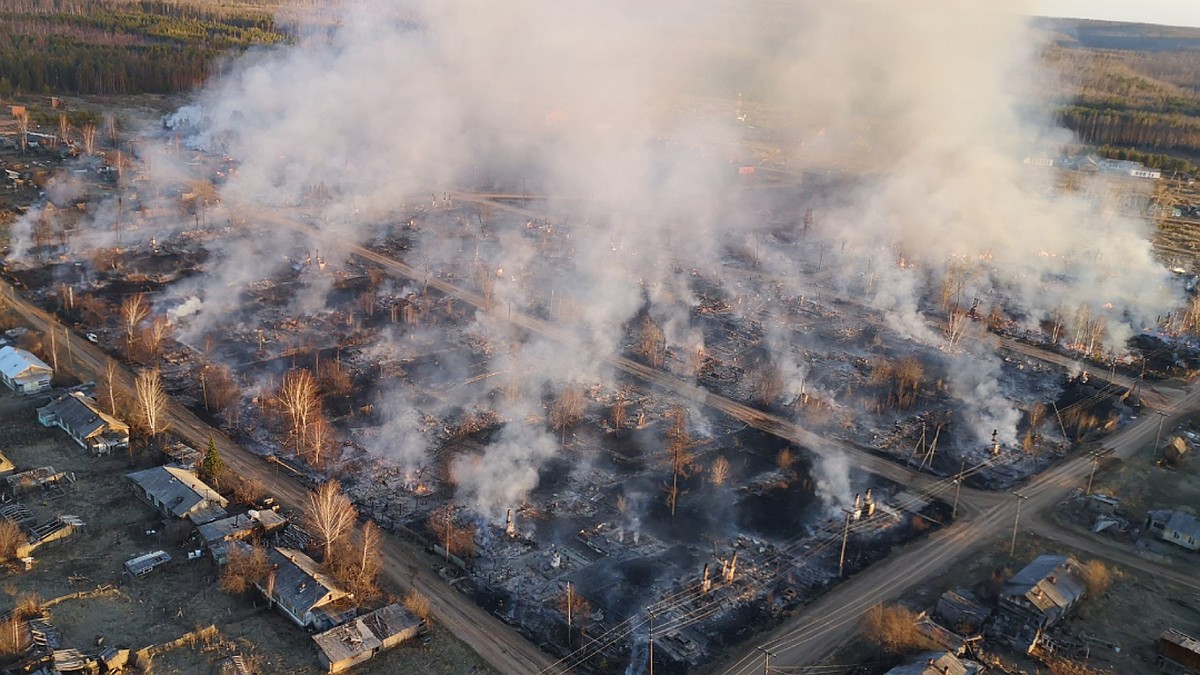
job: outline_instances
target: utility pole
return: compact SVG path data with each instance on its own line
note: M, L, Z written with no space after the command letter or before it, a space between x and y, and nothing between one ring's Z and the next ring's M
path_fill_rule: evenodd
M1096 451L1091 451L1090 454L1092 458L1092 469L1091 469L1085 493L1085 496L1090 496L1094 478L1098 466L1098 462L1102 454Z
M959 500L965 467L965 457L961 459L960 467L960 471L955 479L955 494L952 511L952 519L956 519L957 515L957 507Z
M1167 416L1167 413L1160 411L1155 412L1159 416L1159 420L1156 437L1155 444L1152 450L1152 463L1157 461L1159 448L1164 420Z
M770 660L775 654L765 647L759 646L755 648L764 654L764 667L763 671L764 675L768 675L770 672Z
M653 625L654 613L652 608L648 609L649 623L649 671L648 675L653 675L654 669L654 640Z
M845 516L842 540L840 557L839 558L839 578L844 578L844 569L845 555L847 546L848 534L848 529L852 512L844 508Z
M1010 558L1012 558L1015 553L1015 545L1018 529L1019 519L1021 508L1021 503L1029 498L1014 491L1012 493L1017 499L1016 509L1014 519L1013 531L1010 546Z
M571 582L567 581L567 598L566 602L567 606L568 629L567 638L567 646L570 650L571 637L572 621L573 588Z

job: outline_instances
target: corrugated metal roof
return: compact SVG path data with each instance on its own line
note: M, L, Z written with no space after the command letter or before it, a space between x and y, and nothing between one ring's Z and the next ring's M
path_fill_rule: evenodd
M165 506L170 513L176 517L183 517L199 505L209 503L223 507L227 505L227 500L188 471L177 467L156 467L128 474L129 478L139 485L146 494Z
M1200 520L1188 514L1178 511L1173 511L1166 523L1166 528L1179 532L1181 535L1190 536L1196 539L1200 539Z
M30 352L26 350L9 346L0 347L0 373L9 380L16 380L30 371L53 374L52 368Z
M117 433L128 433L129 428L126 423L111 416L101 410L97 402L81 392L71 392L70 394L60 397L38 411L40 416L44 416L48 413L58 417L64 425L81 438L89 438L98 432L108 429Z
M340 588L335 580L320 571L319 566L312 558L297 550L284 548L274 548L268 554L269 565L277 566L275 571L274 592L279 599L298 612L306 613L311 611L320 604L327 594L333 593L333 599L348 597L349 593Z

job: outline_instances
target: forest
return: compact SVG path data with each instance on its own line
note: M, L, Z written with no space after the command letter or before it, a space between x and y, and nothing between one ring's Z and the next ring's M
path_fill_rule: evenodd
M251 5L207 5L161 0L8 0L0 5L0 97L27 94L101 94L172 93L190 89L208 77L228 53L289 40L288 32L277 26L269 10Z
M1057 78L1048 93L1059 122L1089 144L1108 147L1112 152L1121 147L1158 161L1166 169L1167 155L1194 160L1200 157L1200 30L1193 29L1064 20L1042 20L1039 25L1052 31L1050 44L1042 53L1042 62Z

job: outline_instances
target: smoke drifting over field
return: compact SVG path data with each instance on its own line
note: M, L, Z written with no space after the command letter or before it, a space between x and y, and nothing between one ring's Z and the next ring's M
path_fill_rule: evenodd
M842 288L888 312L890 325L918 342L943 346L947 339L918 312L935 306L950 269L958 269L957 296L1003 307L1008 315L1032 327L1062 307L1071 317L1081 305L1106 318L1113 348L1173 302L1142 227L1080 198L1049 193L1021 159L1046 153L1068 136L1044 123L1018 95L1036 74L1031 58L1039 46L1012 3L948 0L773 3L720 0L657 3L518 0L498 4L481 0L346 1L335 29L315 31L298 45L245 56L173 122L189 122L187 144L230 155L239 169L220 190L228 213L254 220L258 208L302 205L324 229L361 242L401 207L457 188L569 196L570 268L548 268L537 237L500 236L488 256L499 302L520 310L551 295L573 312L561 322L603 353L619 352L624 327L646 304L670 343L694 352L704 340L690 325L691 269L719 278L728 249L764 237L753 192L738 189L737 165L754 157L731 142L747 132L726 104L741 92L770 118L761 121L796 167L850 166L868 173L848 194L811 196L817 215L810 252L835 268ZM484 513L494 515L536 485L538 465L555 452L552 438L526 424L547 388L600 376L595 357L531 342L522 350L499 350L496 368L521 371L524 401L514 404L497 445L452 467L460 488ZM230 246L201 287L185 289L194 325L218 326L245 283L269 275L277 241L259 239ZM997 359L947 353L950 389L967 405L963 415L981 441L997 428L1004 440L1015 440L1018 411L999 394ZM434 226L423 231L413 259L431 268L465 255ZM790 399L799 395L809 367L787 353L787 333L768 336ZM835 503L850 493L845 460L826 456L818 483ZM418 418L405 396L380 407L399 440ZM796 260L766 251L761 264L782 278L798 275ZM420 463L425 445L415 441L387 451L405 463ZM497 317L479 316L477 328L501 339L506 334Z

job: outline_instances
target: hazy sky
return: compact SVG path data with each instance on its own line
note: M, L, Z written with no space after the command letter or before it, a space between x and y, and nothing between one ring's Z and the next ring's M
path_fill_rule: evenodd
M1200 27L1200 1L1194 0L1034 0L1034 10L1038 15L1077 17L1097 19Z

